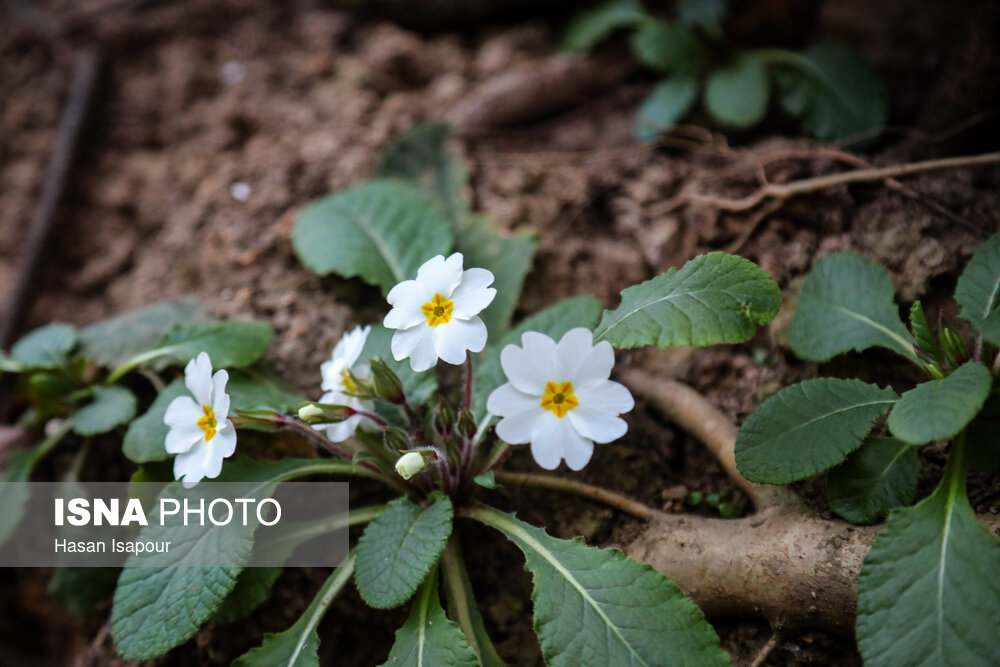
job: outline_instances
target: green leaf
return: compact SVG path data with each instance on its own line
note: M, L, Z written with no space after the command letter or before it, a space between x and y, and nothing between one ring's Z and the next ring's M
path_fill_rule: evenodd
M251 555L255 521L246 526L239 522L218 529L210 523L207 527L159 526L155 518L139 534L139 540L172 541L176 546L163 556L164 561L142 561L143 567L133 567L135 557L130 557L119 578L112 611L112 635L119 652L126 660L145 660L162 654L193 636L204 622L212 617L235 586L241 568L192 566L187 563L209 561L208 553L224 553L228 562L247 562ZM259 462L244 457L227 463L216 482L258 482L260 491L252 497L264 497L277 483L309 474L328 472L349 473L353 467L348 463L333 460L285 459L275 462ZM180 483L172 483L161 492L161 497L175 493ZM185 492L188 497L200 487Z
M436 567L427 578L413 601L407 621L396 633L395 642L383 667L419 667L425 665L443 665L458 667L464 666L473 667L479 664L475 653L466 640L459 627L446 616L439 600L437 571Z
M817 263L810 272L803 287L789 333L791 347L799 357L814 361L826 361L837 355L853 350L862 351L874 346L885 347L915 361L914 340L900 319L894 296L893 283L884 268L860 255L852 253L839 253L829 255Z
M320 199L300 211L292 236L293 246L302 263L320 275L335 273L348 278L357 276L370 283L378 285L385 294L398 283L415 277L417 270L425 261L438 254L447 254L452 245L452 235L446 219L433 203L415 189L401 182L389 180L373 180Z
M973 419L982 407L992 388L993 376L981 362L968 362L943 379L927 381L904 393L888 418L889 429L899 440L918 445L955 436Z
M658 83L640 105L638 112L636 127L636 137L641 141L650 141L670 131L690 110L697 98L699 82L696 77L681 75L674 75Z
M894 508L910 504L915 496L919 463L917 450L910 445L894 438L880 437L868 437L861 447L850 455L845 462L830 471L827 478L826 494L833 511L854 524L871 523L886 515Z
M272 667L276 665L284 667L319 667L318 647L320 642L317 627L323 616L336 596L350 579L355 561L355 557L353 553L346 564L336 569L324 584L304 613L292 627L280 633L266 635L262 645L248 652L233 662L233 667Z
M599 319L602 308L601 302L590 294L565 299L525 319L498 341L488 345L476 360L473 390L473 400L474 412L479 422L485 415L487 398L491 392L506 381L500 362L500 353L507 344L521 345L521 335L527 331L536 331L547 335L557 340L571 329L578 327L593 328Z
M897 394L889 388L882 388L854 379L817 378L784 388L761 404L740 427L735 446L737 468L748 479L755 482L774 484L786 484L809 477L841 463L862 444L873 425L873 420L887 412L898 400Z
M758 326L768 323L777 314L781 299L779 288L768 274L746 259L720 252L714 252L693 258L679 270L673 268L657 277L623 290L621 305L614 311L605 311L595 334L595 341L607 340L620 349L650 345L660 347L689 345L694 346L742 342L752 337Z
M834 43L822 43L800 53L772 51L764 52L770 60L779 66L774 72L779 87L781 104L790 115L799 118L806 130L818 138L834 140L844 139L885 126L888 114L888 99L884 88L877 75L863 57L851 48Z
M996 620L1000 618L1000 582L996 575L1000 562L1000 540L978 521L966 496L964 463L961 442L951 452L945 475L935 492L916 506L894 510L866 557L858 580L858 613L856 628L859 649L867 665L874 667L904 665L920 667L943 665L1000 665L1000 644L997 640Z
M380 177L397 179L414 187L434 202L449 221L454 237L455 249L463 254L465 268L486 268L494 274L497 293L493 301L480 315L492 336L496 336L507 330L522 289L524 279L530 270L538 241L537 234L524 232L508 236L499 232L487 217L471 215L465 194L466 170L461 160L448 149L447 143L451 136L451 128L446 124L435 123L414 127L386 150L377 172Z
M931 331L924 312L921 302L918 300L911 305L910 314L910 328L918 348L936 362L940 362L943 358L943 352L940 343Z
M718 28L728 12L729 0L680 0L677 5L678 20L685 25L693 25L713 30Z
M176 300L162 302L153 305L128 311L85 327L80 332L81 351L86 359L106 367L114 367L155 345L168 329L177 324L203 324L211 320L209 310L199 301L191 296Z
M429 123L413 127L385 150L376 172L376 178L397 180L411 186L432 201L453 225L467 218L469 214L469 203L465 194L466 172L464 164L446 147L452 136L452 128L444 123Z
M175 398L189 394L183 379L176 379L164 388L144 414L131 422L124 437L123 450L125 456L135 463L142 463L166 460L169 456L165 449L165 441L169 429L164 422L165 410Z
M577 52L588 52L616 30L640 24L648 16L640 0L612 0L594 9L577 14L568 27L562 41L562 49Z
M234 623L247 617L270 596L273 585L284 569L280 567L250 567L241 570L234 587L212 618L212 622L224 624Z
M734 128L745 129L756 125L764 118L768 106L770 87L767 71L763 61L751 53L738 55L731 63L712 72L707 79L704 102L706 110L719 122Z
M641 665L664 664L668 657L671 665L731 665L729 657L720 647L717 635L700 610L675 584L648 565L627 558L619 550L590 548L580 538L570 541L550 537L543 531L491 508L477 507L466 511L466 515L496 528L518 546L525 555L526 567L533 575L534 626L541 644L543 656L548 665Z
M76 412L73 419L75 431L80 435L89 436L107 432L119 425L127 423L134 417L136 409L136 399L130 391L120 386L112 386L104 387L98 386L93 389L93 401Z
M698 40L691 31L682 26L659 20L650 20L643 23L633 35L631 41L632 50L639 62L659 72L666 74L676 73L694 78L705 68L706 54Z
M32 449L19 449L10 453L0 477L1 482L19 482L12 484L0 484L0 506L3 510L0 514L0 545L4 544L11 536L23 517L26 506L30 499L30 487L22 482L29 482L34 467L65 437L72 427L72 421L68 420L42 442Z
M186 363L204 351L208 354L215 369L247 366L254 363L263 356L273 337L273 330L268 323L243 320L231 320L199 325L176 325L167 331L154 348L142 354L148 358L169 357L178 362Z
M493 301L480 315L492 336L500 335L509 330L512 317L519 299L525 279L532 267L539 240L537 233L521 232L510 236L499 233L492 222L484 216L470 216L455 228L456 250L463 253L465 268L480 267L491 271L495 278L493 286L498 291Z
M955 300L962 309L960 316L966 321L989 342L1000 345L1000 234L995 234L982 245L972 257L958 281L955 292Z
M20 362L16 361L2 351L0 351L0 373L7 372L16 373L20 373L28 369L26 366Z
M363 600L372 607L382 609L395 607L407 601L415 592L437 561L452 530L452 504L446 496L439 495L426 507L418 505L404 497L390 502L385 510L367 526L357 545L359 562L355 578L358 590Z
M75 328L69 324L53 323L34 330L17 342L11 349L11 357L16 361L28 367L49 369L64 366L67 362L67 358L77 343L77 334Z
M64 608L74 614L83 616L96 611L102 602L109 599L114 590L116 581L119 575L119 568L107 567L55 567L52 572L52 576L47 587L47 593L60 603Z
M453 535L442 554L440 564L444 583L449 617L456 620L463 634L475 653L481 667L507 667L506 663L499 656L485 628L482 617L477 606L474 594L458 541L457 536Z
M281 413L288 413L296 411L299 404L306 400L290 385L269 371L256 365L245 369L230 372L226 390L231 399L231 410L245 410L266 409Z

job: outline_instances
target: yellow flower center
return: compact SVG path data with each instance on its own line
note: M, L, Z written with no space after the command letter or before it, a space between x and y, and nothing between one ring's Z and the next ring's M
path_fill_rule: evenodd
M344 369L342 373L342 383L346 392L351 393L359 393L359 388L352 377L348 369Z
M436 293L433 298L422 306L422 312L427 318L428 325L432 327L442 324L447 324L451 320L454 307L454 302L444 297L440 293Z
M540 404L543 408L550 411L560 418L564 417L569 411L574 409L579 406L579 402L577 398L573 393L574 389L572 382L557 383L555 382L547 382L545 389L545 393Z
M204 432L206 442L210 441L216 434L217 430L217 422L214 411L210 406L203 405L204 416L198 419L197 424Z

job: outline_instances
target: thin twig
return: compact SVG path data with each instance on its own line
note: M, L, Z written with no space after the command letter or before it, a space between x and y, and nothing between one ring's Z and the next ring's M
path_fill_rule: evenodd
M801 503L793 492L786 488L761 485L751 482L741 475L735 464L735 442L738 429L735 425L702 395L687 385L635 369L623 372L623 378L628 386L651 402L655 407L705 444L722 466L727 474L750 498L759 512L769 508L785 510L799 509Z
M754 659L750 664L749 667L761 667L770 654L777 645L779 638L779 630L776 628L772 633L769 639L761 648L756 655Z
M750 195L736 199L727 198L690 191L683 192L651 209L649 215L656 217L691 203L699 203L713 206L722 210L736 212L750 210L768 199L784 200L838 186L854 183L884 181L921 173L943 170L1000 164L1000 151L981 155L937 159L878 168L861 169L782 183L765 183Z
M494 475L496 481L501 484L530 486L572 493L615 508L643 520L648 520L656 516L657 512L648 506L606 489L570 479L539 474L496 471Z
M100 54L96 47L85 47L77 52L69 89L68 102L60 123L46 172L38 204L33 215L15 281L10 291L0 324L0 348L8 347L18 332L30 306L42 260L56 220L59 206L67 188L69 174L78 150L83 128L93 100L100 69Z

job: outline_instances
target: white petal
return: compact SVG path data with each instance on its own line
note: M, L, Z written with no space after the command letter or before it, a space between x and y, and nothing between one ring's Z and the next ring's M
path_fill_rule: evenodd
M501 366L508 380L519 390L531 395L542 396L547 382L556 380L552 375L553 367L553 360L556 344L551 338L537 332L525 332L522 337L522 347L506 345L501 352Z
M168 454L180 454L189 451L197 443L203 439L204 431L193 422L189 424L181 426L172 426L168 431L165 441L165 449Z
M185 487L189 488L201 480L205 476L204 467L204 460L209 446L202 440L200 444L187 452L177 455L174 461L174 478L183 481Z
M523 444L531 441L533 429L538 421L545 417L546 411L536 406L524 411L506 416L497 424L496 433L501 440L513 444Z
M581 406L568 412L566 418L570 420L577 432L582 436L599 443L608 443L621 437L627 432L627 424L624 420L612 413L588 408Z
M212 382L212 401L211 405L215 414L216 420L220 422L228 417L230 405L230 398L226 392L226 385L229 378L227 370L220 370L216 372Z
M383 326L392 329L408 328L426 320L426 317L421 310L422 306L433 298L434 292L428 292L426 287L415 280L408 280L395 285L387 296L387 300L393 307L383 320Z
M197 421L204 416L203 408L199 405L189 396L180 396L173 399L166 409L164 416L164 422L167 426L174 427L178 427L197 426Z
M436 365L438 358L435 341L436 337L431 327L425 326L420 326L415 329L422 329L421 335L417 340L417 344L409 355L409 359L411 367L414 371L419 372L428 370ZM398 356L396 360L400 360Z
M212 379L212 364L206 352L201 352L197 357L189 362L185 368L185 382L187 387L201 405L211 405Z
M425 262L418 270L416 281L433 297L435 293L450 298L462 279L463 254L455 252L446 259L441 255L436 256Z
M361 416L355 415L341 422L332 424L323 425L328 439L333 442L337 443L345 441L352 436L363 420Z
M360 356L371 329L370 326L363 327L358 326L343 335L336 345L331 355L332 360L338 360L342 361L345 367L349 367L355 363Z
M461 282L450 298L454 301L454 316L461 319L468 319L477 315L491 303L496 295L496 289L488 286L494 282L494 275L490 271L480 268L474 268L463 271Z
M628 389L619 383L609 380L605 380L585 385L575 392L581 407L619 414L630 411L634 406L634 400Z
M235 428L231 420L226 420L220 423L220 427L217 431L215 436L209 444L215 448L222 458L228 458L234 454L237 442L237 436ZM211 477L218 475L208 475Z
M449 323L435 326L435 348L437 356L448 363L455 364L464 364L467 349L476 354L484 349L488 336L486 327L480 318L474 317L469 320L452 319Z
M589 461L593 445L584 439L567 419L562 419L550 413L535 422L532 434L531 447L532 455L541 467L552 470L558 467L559 461L565 457L572 470L579 470Z
M321 387L324 391L343 390L343 379L342 375L343 371L346 367L341 360L329 360L322 362L320 370L322 379Z
M493 390L487 400L487 410L494 415L505 417L534 408L540 408L540 402L538 397L527 394L516 389L512 384L508 382Z
M572 382L577 389L589 383L604 380L609 377L615 361L613 347L606 341L599 342L596 346L592 345L592 332L584 328L574 328L565 334L557 345L554 364L554 380L561 382Z
M393 335L391 342L391 351L396 361L401 361L409 356L417 346L424 336L431 336L431 328L425 324L420 324L406 329L398 329Z

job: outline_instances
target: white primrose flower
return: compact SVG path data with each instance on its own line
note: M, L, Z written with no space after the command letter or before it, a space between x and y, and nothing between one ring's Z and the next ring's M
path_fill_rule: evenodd
M237 439L234 425L228 416L231 401L225 390L229 374L224 370L217 371L213 377L211 360L206 352L202 352L185 367L185 384L194 397L178 396L168 406L164 416L164 422L169 428L165 443L166 452L176 455L174 462L174 476L187 488L193 487L203 478L215 478L220 474L223 460L234 453Z
M396 329L391 344L393 356L398 362L408 357L413 370L419 372L432 368L439 358L447 363L459 365L465 361L466 351L481 352L487 342L487 328L477 315L492 302L497 291L490 287L495 277L490 271L480 268L463 269L463 255L456 252L446 259L441 255L435 256L423 264L418 270L416 279L399 283L387 294L387 300L393 307L383 321L387 328Z
M349 393L357 393L358 388L350 374L361 381L370 377L370 367L366 364L357 364L371 329L371 326L357 327L344 334L335 346L329 359L321 364L322 383L321 388L325 392L320 399L321 403L341 405L368 412L373 408L371 401L363 400ZM333 442L341 442L350 438L365 418L360 415L352 415L340 423L318 424L312 427L317 430L325 430L328 438Z
M627 423L618 416L634 408L634 399L623 385L608 379L615 361L613 347L605 340L594 345L592 333L584 328L575 328L566 333L558 343L546 335L536 332L525 332L522 337L522 346L508 345L501 351L501 366L509 382L495 389L488 398L487 408L490 413L503 417L496 427L498 437L511 444L530 443L532 456L541 467L550 470L557 468L563 459L573 471L582 469L591 458L595 442L607 443L625 435Z

